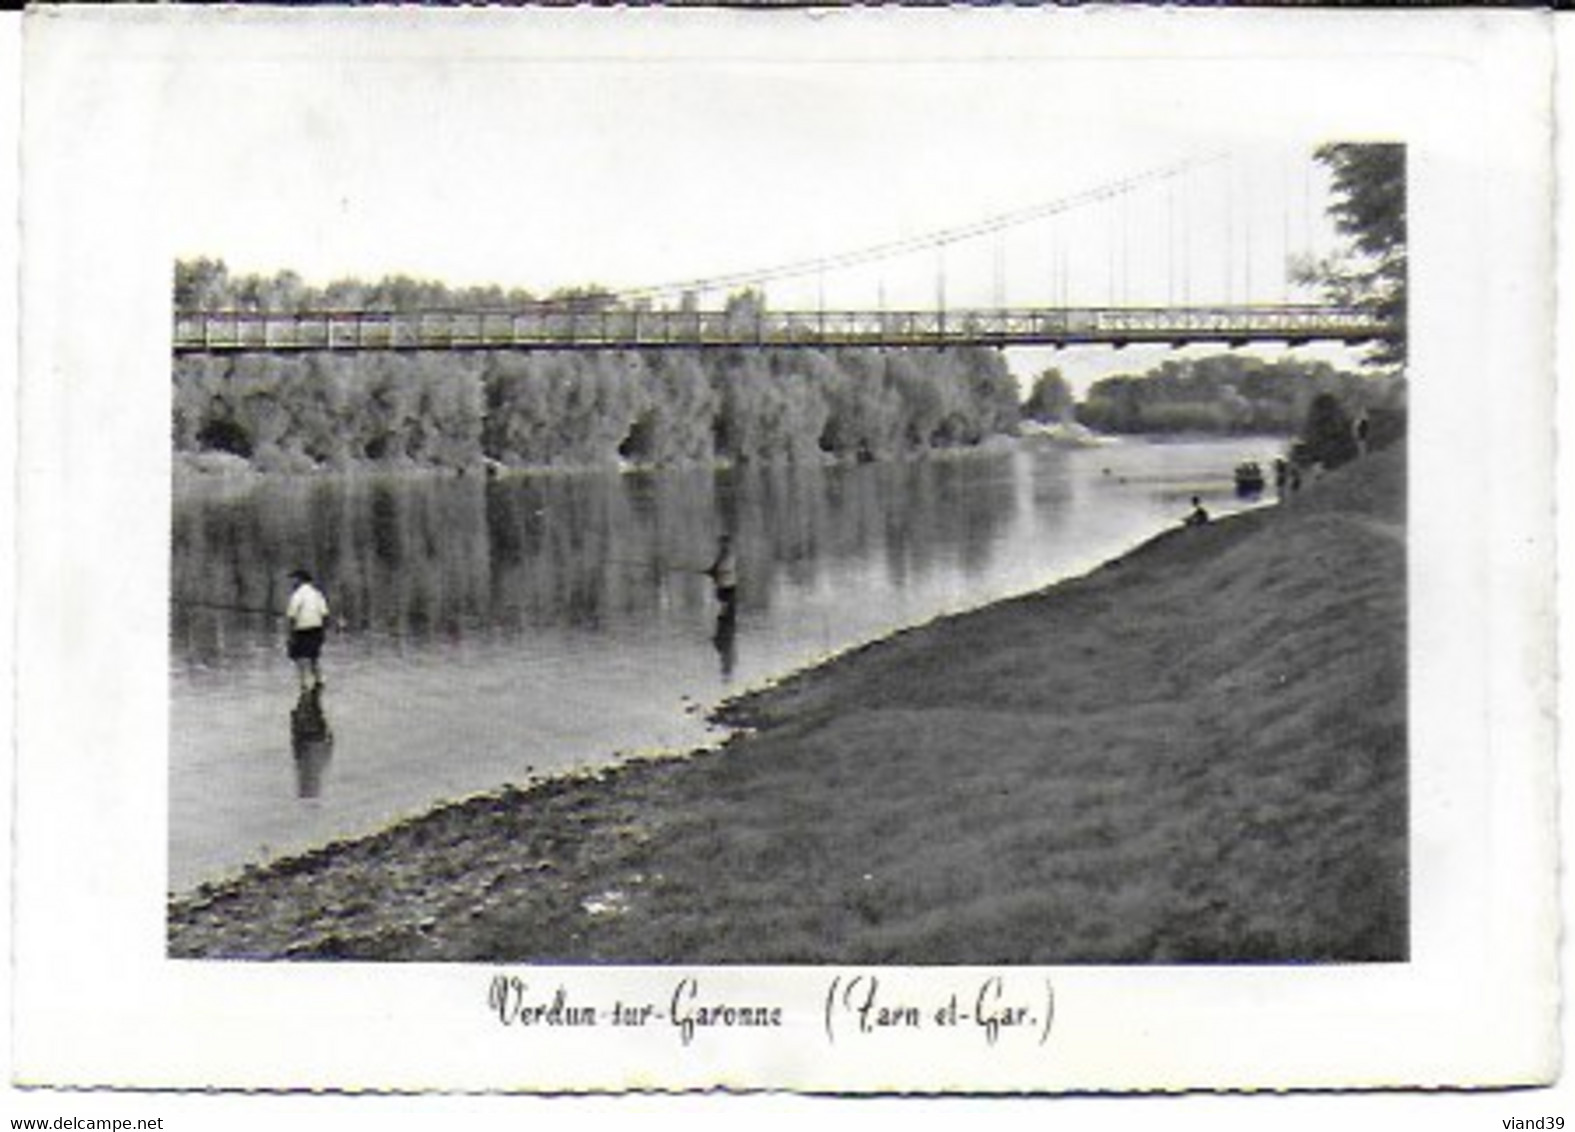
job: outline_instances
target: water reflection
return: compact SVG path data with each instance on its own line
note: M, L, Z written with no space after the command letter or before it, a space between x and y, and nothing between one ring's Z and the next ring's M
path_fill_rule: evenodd
M296 775L297 797L304 799L315 799L321 796L324 776L334 751L334 737L323 705L321 684L303 689L290 715L290 735Z
M643 474L356 478L180 485L172 517L171 884L180 889L254 859L375 827L443 800L649 748L679 749L712 740L704 711L726 695L898 628L1074 573L1175 521L1177 500L1201 493L1212 511L1234 503L1230 469L1264 450L1246 440L1190 446L1121 446L1082 453L1027 446L998 456L849 467L752 467ZM289 722L297 799L279 785L279 694L293 682L279 636L287 572L303 563L318 577L345 631L334 633L332 722L322 694L296 701ZM709 573L723 532L730 534L738 587L725 601ZM353 729L356 758L333 765L335 729Z
M719 537L716 554L705 572L712 582L714 596L719 606L713 642L719 656L721 682L730 684L736 662L736 626L739 579L738 561L731 534L725 532Z
M172 535L174 655L200 667L222 664L225 655L259 647L277 629L262 618L216 620L215 607L283 608L278 579L295 564L310 563L346 627L417 645L561 627L596 633L665 607L704 617L704 601L688 578L707 571L721 532L730 530L742 611L769 612L784 586L809 591L852 562L883 561L888 583L902 588L943 569L984 570L999 532L1013 521L1018 502L1010 460L848 468L780 467L633 475L540 476L488 481L422 479L263 484L246 495L177 499Z
M730 684L737 662L737 631L736 602L728 601L721 606L718 613L712 643L718 654L721 680L724 685Z

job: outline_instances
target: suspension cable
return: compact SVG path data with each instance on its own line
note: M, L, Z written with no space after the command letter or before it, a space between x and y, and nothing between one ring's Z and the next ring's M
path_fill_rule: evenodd
M684 280L657 285L625 289L614 292L620 300L628 301L694 292L715 292L800 277L822 270L839 269L953 244L1116 198L1136 190L1224 160L1229 154L1217 152L1115 181L1045 203L997 215L973 223L894 240L843 253L780 264L767 268Z

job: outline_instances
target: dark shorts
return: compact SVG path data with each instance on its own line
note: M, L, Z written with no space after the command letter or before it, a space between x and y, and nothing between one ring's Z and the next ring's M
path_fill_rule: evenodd
M291 631L287 647L287 656L293 660L317 660L320 654L325 634L322 627Z

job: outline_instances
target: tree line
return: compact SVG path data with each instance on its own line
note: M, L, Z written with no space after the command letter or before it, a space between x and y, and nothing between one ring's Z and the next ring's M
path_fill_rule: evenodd
M368 465L461 468L489 461L511 466L579 467L627 464L667 466L718 461L775 463L833 459L871 460L968 445L1014 430L1018 419L1017 386L998 354L991 350L899 351L797 350L345 353L183 355L174 362L173 443L179 453L223 452L246 460L259 470L287 472Z
M309 284L297 273L287 270L268 275L254 273L234 275L222 259L204 257L193 260L180 260L175 263L173 287L175 310L184 313L232 311L279 314L340 311L415 312L425 310L457 310L466 311L516 309L543 301L590 308L614 305L617 297L604 289L593 287L567 288L542 297L520 288L505 290L497 285L453 287L438 281L399 274L372 281L346 277L321 286Z
M1093 383L1084 399L1070 410L1078 422L1098 432L1124 434L1193 432L1239 434L1291 434L1304 426L1315 398L1331 394L1352 417L1402 410L1405 393L1403 379L1391 374L1353 374L1323 362L1288 358L1269 361L1247 355L1227 354L1198 359L1168 360L1141 374L1112 376ZM1065 400L1048 391L1038 394L1037 402L1061 405L1065 416Z
M999 353L986 348L882 351L852 348L607 351L304 352L297 354L181 355L174 360L173 439L178 454L226 453L270 473L365 466L466 468L488 462L517 467L680 466L722 461L763 464L886 459L978 444L992 436L1015 433L1021 418L1078 422L1098 432L1118 434L1213 433L1294 434L1303 427L1316 397L1332 395L1351 418L1393 415L1404 410L1404 381L1393 375L1355 375L1322 363L1228 355L1162 363L1144 373L1103 378L1079 402L1058 371L1042 374L1023 403Z
M417 352L191 355L177 357L174 368L174 442L178 453L224 452L271 472L382 465L463 467L487 460L514 466L676 465L724 460L742 463L881 458L967 445L1016 429L1018 388L999 353L988 349L900 350L790 349ZM206 258L175 263L174 301L177 312L237 310L276 313L343 310L516 310L540 301L582 310L624 309L617 295L595 286L558 290L540 300L528 292L491 286L460 288L401 275L370 282L347 278L314 288L293 273L232 275L222 260ZM765 303L758 291L731 295L726 309L743 317Z
M1016 433L1020 419L1073 420L1108 433L1295 433L1318 393L1332 394L1353 417L1402 405L1404 384L1394 374L1362 377L1294 359L1271 362L1235 354L1165 363L1145 373L1103 379L1079 403L1057 370L1041 375L1024 402L1000 352L984 347L879 350L870 348L569 351L304 352L299 354L180 355L174 360L173 437L175 450L199 460L242 458L260 471L294 472L369 466L463 468L488 462L527 467L670 466L726 461L742 464L881 459L978 444L991 436ZM173 291L177 312L236 310L275 313L344 310L500 310L544 301L584 310L622 309L617 295L597 286L558 290L543 298L494 286L459 288L404 276L310 286L293 273L232 275L220 259L176 262ZM729 297L727 311L747 315L764 304L764 296L748 290Z

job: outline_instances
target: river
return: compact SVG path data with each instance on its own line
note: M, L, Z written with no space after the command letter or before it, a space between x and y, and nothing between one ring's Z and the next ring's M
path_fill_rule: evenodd
M180 892L258 861L369 831L447 800L646 752L689 749L721 738L704 717L723 698L894 630L1080 574L1182 518L1196 493L1215 514L1236 509L1231 470L1244 458L1269 463L1283 443L1273 438L1152 442L1137 439L1078 449L1029 440L965 457L856 466L480 477L396 476L183 483L176 492L172 528L169 888ZM299 696L278 619L256 611L283 609L291 568L314 571L343 625L328 637L321 694ZM722 530L733 531L741 579L735 616L724 616L703 573Z

